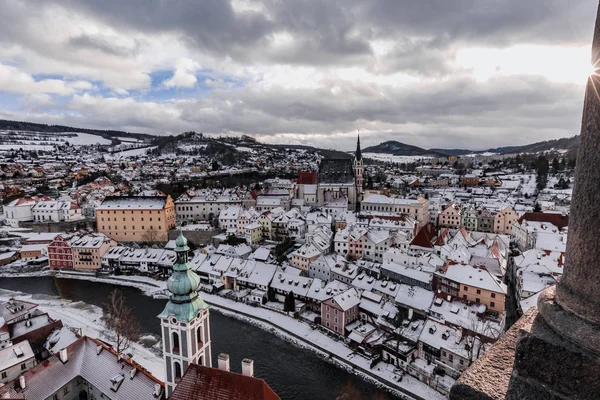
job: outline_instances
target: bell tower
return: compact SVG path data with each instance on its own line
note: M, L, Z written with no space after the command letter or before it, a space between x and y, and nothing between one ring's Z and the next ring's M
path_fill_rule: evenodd
M360 200L360 195L363 189L364 175L364 168L363 161L360 144L360 136L358 135L357 141L357 145L355 153L354 161L355 183L357 196L357 200Z
M177 257L172 273L167 282L167 288L171 295L165 308L160 315L163 349L163 356L165 368L166 397L171 395L190 364L196 364L211 367L211 347L208 305L199 297L197 290L200 280L197 274L191 270L191 265L188 258L189 248L180 228L175 250Z

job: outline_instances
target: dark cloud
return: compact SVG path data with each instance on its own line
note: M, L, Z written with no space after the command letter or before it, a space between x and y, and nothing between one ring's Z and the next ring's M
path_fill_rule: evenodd
M260 11L239 13L226 1L69 0L37 2L34 7L6 0L0 32L0 46L18 46L39 57L73 64L72 76L84 76L95 82L114 80L113 88L130 79L123 71L139 66L139 85L133 88L132 99L109 99L98 96L75 96L64 113L55 108L50 121L90 127L126 129L156 133L174 133L189 129L218 133L238 132L257 135L274 141L287 140L351 149L355 138L345 135L360 126L365 130L364 145L394 139L426 147L488 147L536 141L577 134L583 97L582 86L556 83L534 76L497 77L480 83L453 62L457 51L469 47L505 47L517 44L586 45L590 41L596 5L592 0L380 0L376 1L350 0L264 0ZM152 39L164 34L189 51L191 57L201 65L204 57L258 70L254 76L234 76L235 86L219 85L197 97L174 98L156 102L144 101L144 82L161 67L135 64L139 46L152 49ZM31 18L47 18L56 10L106 25L106 32L65 34L65 42L49 46L32 27ZM314 67L323 73L317 86L297 89L280 83L256 84L262 69L276 65L287 67ZM336 68L351 67L385 78L400 73L423 79L418 83L378 83L336 76ZM47 97L30 98L31 107L22 111L23 118L42 119ZM147 37L147 43L124 46L133 37ZM391 46L385 56L377 53L378 41ZM274 45L274 38L283 38L283 44ZM107 73L102 77L91 76L98 71ZM221 71L208 71L223 79ZM110 67L123 60L120 69ZM0 63L14 60L0 57ZM84 72L75 68L88 65ZM83 60L81 54L91 55Z
M111 39L102 35L94 35L83 34L70 38L69 45L78 48L89 48L97 50L103 53L115 56L130 56L135 54L135 48L129 48L115 44Z
M589 0L459 0L455 1L439 0L414 1L410 0L343 1L339 0L289 1L267 0L263 2L266 12L237 14L229 3L222 1L195 2L191 1L148 2L144 0L78 1L68 2L73 8L85 11L111 25L137 29L148 32L178 32L201 50L232 57L240 61L259 60L288 63L337 64L346 62L363 63L372 53L367 40L376 39L399 40L397 66L421 72L430 67L437 51L444 53L457 44L504 46L524 42L540 44L587 44L594 15L594 3ZM276 32L288 32L294 39L294 46L283 51L269 52L264 46ZM417 42L403 39L412 37L423 38ZM419 53L412 63L409 54Z

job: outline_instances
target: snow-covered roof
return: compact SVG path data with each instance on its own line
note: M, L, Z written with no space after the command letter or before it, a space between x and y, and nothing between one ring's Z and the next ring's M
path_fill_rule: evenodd
M29 342L26 340L0 350L0 370L4 371L5 370L22 363L26 360L31 359L34 355L33 351ZM44 396L40 398L46 398Z
M342 311L346 311L360 304L360 297L356 289L352 288L344 292L333 297L333 301L340 307Z
M507 286L489 272L485 268L477 267L470 265L453 264L447 266L446 271L442 270L438 271L436 274L447 279L467 286L479 288L493 292L507 294Z
M112 210L128 210L132 209L151 210L160 210L164 208L168 197L160 196L154 196L146 197L142 196L124 197L118 197L112 196L110 197L106 197L100 206L96 208L97 211Z
M402 284L399 288L395 300L398 304L404 305L419 311L427 312L433 302L434 292L425 289L420 287L407 285Z

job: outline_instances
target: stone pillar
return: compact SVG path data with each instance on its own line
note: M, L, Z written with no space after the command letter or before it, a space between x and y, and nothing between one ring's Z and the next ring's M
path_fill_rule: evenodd
M476 361L459 379L451 390L450 400L494 400L498 399L519 400L562 400L566 399L595 400L600 399L600 75L594 73L588 80L586 89L582 123L570 217L566 259L563 276L557 285L542 292L539 297L537 311L534 307L526 314L481 358ZM600 10L599 6L592 47L592 63L600 70Z
M563 276L557 287L557 302L565 309L590 322L600 323L600 247L597 240L600 236L600 75L592 74L587 81L581 131L581 142L579 146L568 230L567 257ZM595 68L600 68L600 9L599 7L592 45L592 62Z
M585 95L581 131L571 206L565 268L564 273L555 290L549 290L540 296L538 303L539 311L545 322L560 335L597 356L600 355L600 246L598 242L600 235L600 74L594 73L588 79ZM597 12L597 16L592 45L592 65L600 69L600 6Z

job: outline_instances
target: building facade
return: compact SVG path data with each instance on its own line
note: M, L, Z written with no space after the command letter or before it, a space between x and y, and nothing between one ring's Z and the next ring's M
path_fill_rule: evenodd
M168 231L174 228L176 224L176 220L173 201L170 196L151 196L117 197L106 197L102 204L96 210L96 216L97 230L114 240L121 242L168 242Z

